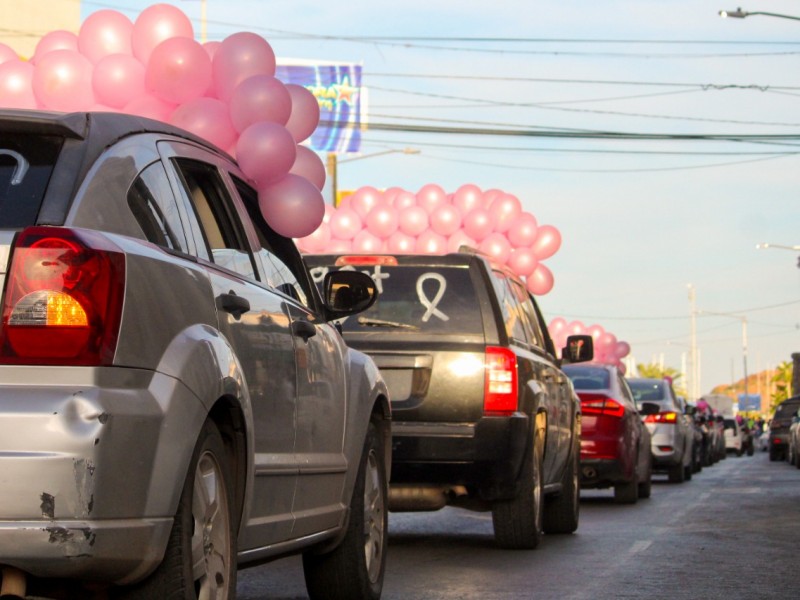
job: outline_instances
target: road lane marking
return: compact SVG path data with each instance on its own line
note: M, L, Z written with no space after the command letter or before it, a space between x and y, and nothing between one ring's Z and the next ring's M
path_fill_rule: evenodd
M649 548L653 544L652 540L639 540L634 543L627 553L632 555L644 551Z

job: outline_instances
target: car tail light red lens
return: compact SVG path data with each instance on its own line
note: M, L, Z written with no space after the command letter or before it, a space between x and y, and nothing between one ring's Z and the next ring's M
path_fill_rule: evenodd
M677 421L678 413L671 411L665 411L657 414L651 415L647 415L644 420L644 422L649 423L660 423L675 424Z
M23 364L101 365L111 363L115 351L121 317L125 276L125 255L106 238L92 231L49 227L32 227L24 230L17 236L7 274L2 307L2 328L0 332L0 364Z
M485 414L504 415L509 415L515 412L518 407L517 376L517 365L516 356L510 349L498 347L486 347L484 406Z
M581 409L583 414L588 415L600 415L618 418L623 418L625 411L625 407L616 400L603 394L585 393L579 391L579 397L581 401Z

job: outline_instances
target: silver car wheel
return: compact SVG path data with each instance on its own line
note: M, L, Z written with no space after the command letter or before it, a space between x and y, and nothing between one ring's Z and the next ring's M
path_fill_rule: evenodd
M385 526L385 507L384 488L382 481L379 458L374 450L370 450L365 465L364 506L364 549L368 576L371 582L376 582L381 572L382 560L382 554L384 550Z
M226 600L229 584L228 579L232 557L232 544L228 502L223 474L215 455L207 450L199 458L194 479L192 502L192 516L194 525L191 542L192 575L198 600Z

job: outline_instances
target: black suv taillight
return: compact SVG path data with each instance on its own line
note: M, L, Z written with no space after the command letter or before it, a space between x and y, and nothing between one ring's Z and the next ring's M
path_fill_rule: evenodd
M512 415L518 408L518 397L517 364L516 355L507 348L490 346L486 348L485 362L484 413L490 415Z
M0 364L111 365L116 348L122 312L125 278L125 257L120 249L103 236L93 231L50 227L30 227L19 233L15 242L6 277L2 308L2 328L0 332Z

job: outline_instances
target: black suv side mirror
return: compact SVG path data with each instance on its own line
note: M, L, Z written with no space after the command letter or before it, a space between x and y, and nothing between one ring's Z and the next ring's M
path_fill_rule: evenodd
M562 350L562 362L566 364L591 361L594 357L593 348L593 339L591 335L572 335L567 337L567 341L566 345Z
M351 315L368 309L377 300L377 288L372 278L368 275L357 271L341 270L326 273L323 284L323 300L328 313L329 319L335 319Z

